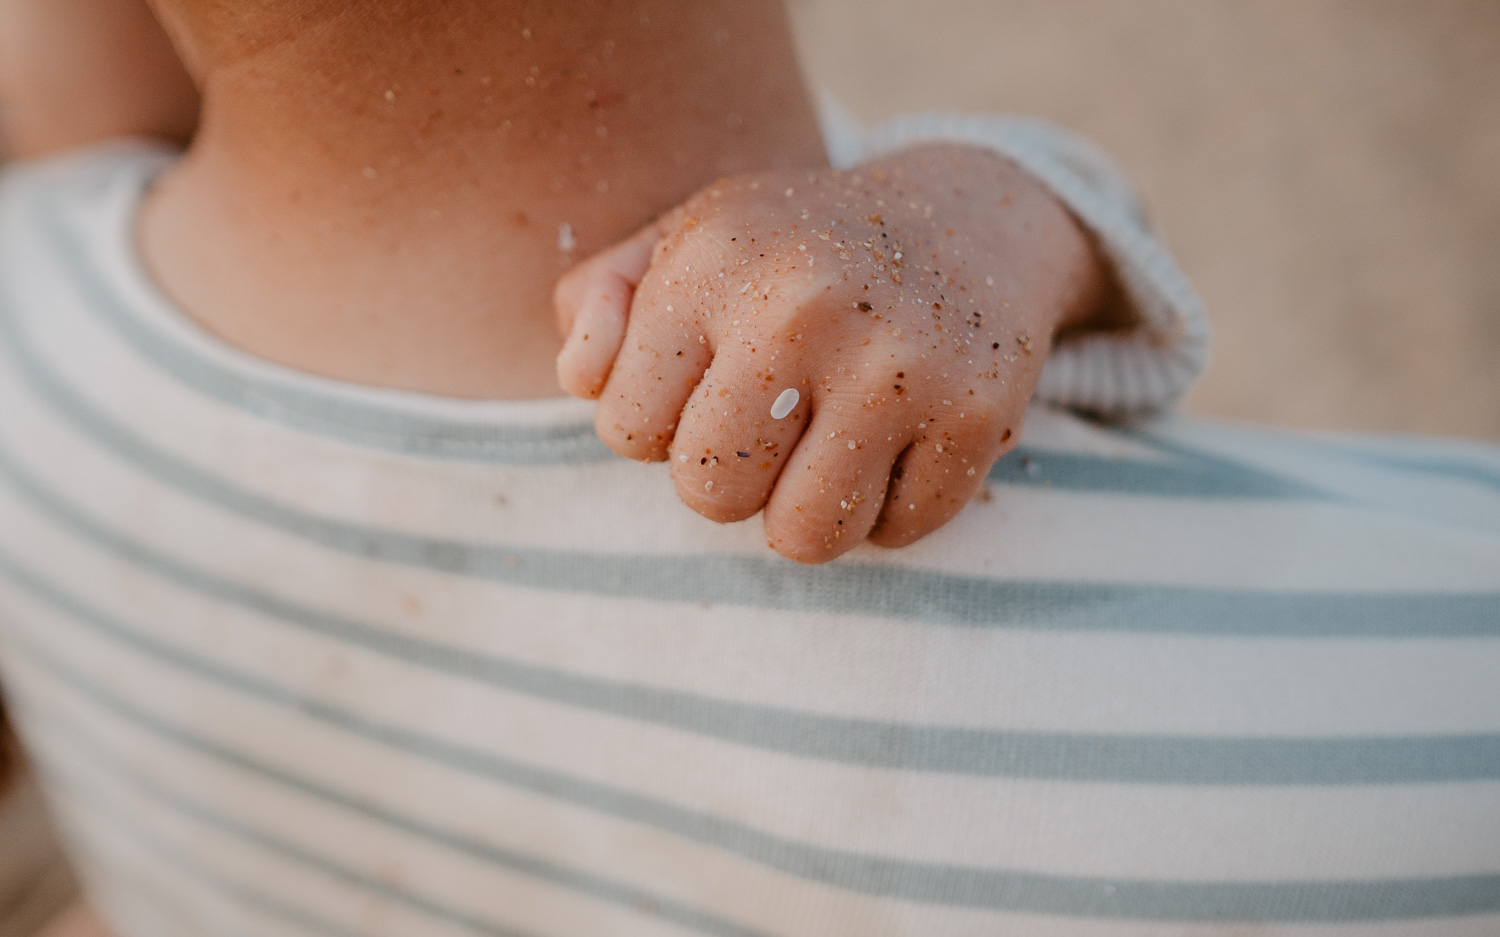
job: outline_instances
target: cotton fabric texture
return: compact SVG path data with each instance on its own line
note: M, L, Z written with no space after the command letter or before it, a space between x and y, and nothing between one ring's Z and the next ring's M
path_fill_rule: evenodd
M1201 937L1205 935L1494 935L1500 928L1500 460L1495 446L1354 437L1318 439L1174 417L1107 427L1040 402L981 497L944 530L901 552L863 546L826 567L800 567L767 551L758 521L716 526L677 503L665 468L618 460L595 439L586 401L465 402L352 386L288 371L226 347L171 308L145 275L133 248L133 221L145 186L173 157L145 147L119 146L10 172L0 184L0 677L93 902L120 937L279 935L558 935Z

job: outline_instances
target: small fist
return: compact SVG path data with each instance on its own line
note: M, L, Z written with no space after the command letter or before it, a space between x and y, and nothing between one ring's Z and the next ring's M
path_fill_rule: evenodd
M720 180L630 239L574 268L559 284L554 298L566 342L558 361L560 379L569 393L599 399L596 422L600 437L619 454L641 460L669 459L679 496L694 510L718 522L742 520L764 508L768 542L777 552L803 562L825 562L867 538L887 547L908 544L949 521L979 489L992 463L1013 445L1055 331L1085 319L1101 301L1104 276L1091 243L1055 197L1009 162L975 147L927 146L849 171L771 173Z

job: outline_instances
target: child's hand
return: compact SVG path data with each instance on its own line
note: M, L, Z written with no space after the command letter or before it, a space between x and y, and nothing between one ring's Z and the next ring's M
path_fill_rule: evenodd
M1055 331L1091 316L1102 303L1106 277L1089 239L1051 194L1009 162L976 147L927 146L851 170L750 175L719 181L629 240L580 264L560 282L554 295L566 343L558 361L561 382L574 395L600 398L596 421L599 436L620 455L643 460L669 459L680 498L716 522L740 521L764 507L768 542L778 552L805 563L830 560L868 536L886 547L908 544L950 520L980 487L991 464L1014 443Z

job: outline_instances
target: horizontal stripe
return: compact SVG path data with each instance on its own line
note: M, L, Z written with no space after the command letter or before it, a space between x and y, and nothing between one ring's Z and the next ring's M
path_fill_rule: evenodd
M1323 499L1331 496L1306 484L1226 460L1184 450L1169 453L1171 459L1163 461L1134 458L1113 458L1075 453L1018 447L996 462L987 477L994 483L1091 492L1196 499ZM1110 434L1126 438L1150 441L1151 437L1113 429Z
M838 564L884 565L978 579L1154 584L1296 595L1313 592L1443 593L1489 592L1500 586L1500 539L1435 519L1398 514L1340 501L1257 501L1091 497L1036 489L1004 491L970 506L938 535L896 553L864 545ZM62 315L42 348L78 375L74 389L117 425L135 428L149 442L229 484L314 516L444 541L517 550L585 551L611 556L735 556L772 559L758 520L718 526L683 507L671 487L668 467L625 463L521 470L379 458L233 422L226 426L183 411L172 396L144 395L106 360L90 337L67 343L72 318ZM97 518L133 531L170 553L203 560L231 577L248 561L265 576L276 566L295 583L304 569L361 570L311 544L289 543L279 530L254 524L171 489L112 457L29 392L14 369L0 364L0 396L11 401L4 427L36 472ZM452 588L446 574L392 569L373 589L395 602L415 590ZM304 601L342 605L365 604L366 589L303 581ZM1089 432L1064 415L1036 414L1043 431L1064 439ZM134 498L149 496L156 507L144 525ZM464 587L463 592L493 597L504 590ZM180 537L164 533L183 524Z
M734 937L770 937L766 933L646 890L560 866L534 856L482 842L370 804L270 766L252 756L227 749L192 732L170 724L82 682L76 672L65 672L29 647L30 659L104 710L179 747L372 820L378 826L433 843L479 863L528 876L637 913L650 907L650 917L706 934ZM147 775L125 755L111 751L101 738L53 712L31 720L51 735L55 732L111 779L121 779L139 793L176 812L294 860L323 867L342 868L331 859L311 855L299 847L167 787ZM425 899L444 911L441 915L455 921L466 914L433 899ZM340 877L362 873L345 870ZM354 883L363 886L367 876Z
M1500 783L1347 787L1239 787L1076 784L892 773L781 758L492 697L434 685L380 679L391 673L356 662L345 676L366 691L335 701L371 719L746 824L774 837L841 851L971 868L1017 869L1052 875L1186 881L1291 881L1456 876L1500 872ZM0 582L0 596L33 621L37 642L105 688L157 717L333 789L505 846L692 902L738 881L750 892L788 887L786 879L735 856L629 822L489 783L354 737L113 646ZM320 851L324 840L301 835L306 824L337 838L338 856L359 864L369 849L421 852L432 865L446 863L443 852L413 841L390 842L368 823L255 782L95 710L17 655L13 687L92 726L165 780L191 791L214 791L214 801ZM703 899L730 916L774 929L785 919L761 916L752 904ZM807 883L803 893L829 911L856 906L859 899ZM282 668L270 658L259 672L279 683ZM307 693L305 681L290 676L286 688Z
M1370 490L1369 503L1399 502L1410 496L1414 487L1435 481L1455 482L1500 492L1500 448L1466 440L1440 439L1414 442L1406 453L1390 445L1381 449L1382 437L1372 437L1368 446L1347 437L1298 435L1272 428L1210 420L1187 421L1166 420L1139 430L1122 431L1169 456L1198 457L1263 472L1268 457L1276 457L1278 477L1315 489L1328 484L1363 502ZM1456 502L1483 505L1488 513L1494 510L1495 502L1487 491ZM1454 503L1452 490L1437 498L1437 503ZM1452 451L1465 444L1477 450L1470 454ZM1489 447L1488 461L1478 451ZM1350 483L1356 477L1369 479Z
M214 621L212 608L202 608L193 621L172 621L178 643L292 691L326 700L380 722L746 824L765 833L824 848L968 867L1021 869L1057 875L1182 880L1314 880L1466 875L1500 870L1500 784L1493 780L1454 784L1303 787L1061 783L1057 781L895 772L775 755L464 686L312 641L301 658L245 639L244 650L215 650L245 638L244 620ZM630 823L543 800L521 789L503 789L336 731L110 643L0 579L0 600L23 616L36 640L113 692L167 720L359 798L379 789L378 802L482 838L574 866L574 855L550 834L556 824L608 843L609 858L590 847L583 862L588 871L650 889L660 887L692 902L699 892L669 874L679 864L718 882L767 877L748 863ZM155 740L110 722L157 763L180 763L182 758ZM359 823L328 810L350 841L364 836ZM142 600L151 627L174 613ZM652 856L654 875L628 858L635 852ZM731 917L759 922L752 910L738 905ZM1064 817L1066 829L1091 831L1089 837L1057 835ZM335 674L324 663L336 656L348 664ZM280 823L280 812L264 812L265 823ZM954 807L978 804L976 816ZM296 838L298 826L277 826Z
M201 856L190 854L149 829L147 825L123 810L106 811L97 795L79 785L78 778L89 776L84 772L70 772L64 777L49 780L49 787L64 798L72 811L88 815L92 824L111 828L128 839L140 851L161 861L186 878L208 888L219 896L241 904L255 912L331 937L369 937L368 931L349 929L215 871L203 862ZM97 789L104 786L90 780L88 786Z
M227 648L190 623L207 621L217 633L245 635L244 647L288 661L284 680L319 680L319 661L381 640L386 632L418 643L351 658L393 680L437 688L446 674L477 674L472 679L504 691L564 702L578 699L552 679L582 677L582 698L604 695L628 715L704 698L845 717L923 725L1043 731L1225 736L1316 737L1413 736L1500 732L1500 640L1298 640L1053 632L1009 629L938 629L896 621L719 607L681 614L658 603L470 585L460 589L438 574L391 569L372 577L362 563L330 562L315 551L285 547L280 538L192 508L154 512L152 527L134 526L131 489L112 486L84 493L89 514L233 579L251 572L255 586L374 632L347 638L224 604L143 570L125 571L130 609L153 609L151 633L231 661ZM51 569L50 557L67 558L66 584L83 600L115 610L120 561L24 502L0 478L0 528L34 569ZM61 464L48 478L70 487L94 477L92 467L50 447ZM683 693L654 708L637 699L634 685ZM1012 508L1006 519L1017 530L1033 529ZM407 597L417 597L423 606L413 615ZM165 530L192 531L184 542Z
M982 730L956 727L904 725L882 721L827 716L587 677L411 637L363 622L309 608L177 562L69 512L35 482L20 476L0 449L0 471L36 503L126 559L203 595L391 657L518 693L804 757L905 769L1029 777L1167 783L1291 784L1298 783L1392 783L1470 780L1496 776L1497 735L1482 734L1396 739L1316 739L1153 737Z
M1164 736L1014 731L915 725L803 712L578 675L413 638L293 603L185 566L111 535L136 560L216 599L407 662L526 695L800 757L895 769L1077 781L1185 784L1358 784L1451 782L1500 778L1500 733L1382 738L1299 738ZM223 679L219 665L187 656L120 622L89 609L60 590L39 581L0 552L0 572L45 601L141 649ZM0 474L17 478L0 449Z
M359 558L531 589L679 603L704 603L869 616L959 626L1233 636L1407 638L1500 637L1500 593L1421 593L1267 592L1259 590L1035 580L1006 580L954 575L916 569L845 562L810 568L772 557L707 555L638 555L499 546L423 537L316 517L228 486L212 477L157 464L155 476L214 505L317 546ZM41 499L32 487L26 495L60 518L70 512L56 498ZM27 489L10 457L0 454L0 471ZM146 559L144 548L129 548L134 560L162 572L162 564Z
M527 927L493 921L480 914L454 906L452 902L420 893L412 888L394 885L373 874L320 854L217 809L181 791L169 788L132 765L128 759L106 753L96 739L91 739L75 725L54 719L42 721L50 731L57 730L56 737L49 735L47 743L55 759L57 741L63 742L79 765L71 774L89 777L105 777L124 786L134 794L176 816L298 866L309 869L419 913L490 937L532 937L536 933ZM649 903L629 907L631 918L641 918ZM649 923L660 917L649 912ZM648 924L647 930L662 930Z
M105 712L171 744L374 822L378 826L416 837L478 861L629 909L652 907L653 916L702 933L724 937L765 937L764 933L660 894L476 839L347 794L272 765L252 755L229 748L201 734L166 721L108 691L31 642L21 639L18 643L22 652L38 667ZM103 755L98 740L77 743L97 761L110 761L107 777L129 777L137 772L124 758ZM63 719L55 712L26 712L27 728L63 729ZM89 734L75 725L65 731L73 736Z
M1484 464L1476 460L1471 461L1460 458L1413 454L1379 453L1350 448L1329 447L1335 455L1344 455L1370 465L1405 472L1436 476L1441 478L1489 488L1500 493L1500 470Z
M67 832L75 852L86 855L91 865L80 873L88 880L88 903L113 935L147 934L151 937L260 937L272 926L277 937L311 937L312 933L341 937L341 933L300 927L296 921L258 907L238 895L232 895L166 860L130 832L100 817L103 812L97 799L83 799L62 779L50 791L52 811L71 821ZM205 930L200 924L206 918L213 921L212 931ZM213 908L190 908L189 903L200 906L211 903Z
M604 814L643 824L741 856L789 874L853 891L925 903L1082 916L1180 920L1223 920L1346 921L1484 913L1500 910L1500 875L1346 882L1221 883L1137 881L1063 876L909 861L811 846L761 832L754 828L614 787L555 772L392 725L285 690L244 674L176 653L176 657L206 679L398 750L503 784ZM21 638L17 645L24 653L84 695L126 719L147 715ZM107 620L95 612L80 609L100 631Z
M1500 635L1500 593L1273 593L1265 591L1050 581L1011 581L845 562L814 568L767 556L649 556L501 546L426 537L319 517L271 500L182 461L126 432L90 407L32 355L2 307L0 333L34 390L86 435L161 482L218 507L316 545L361 558L536 589L691 603L715 603L767 608L858 614L953 625L1203 634L1332 637L1475 637ZM0 470L15 478L15 469L7 463Z
M904 917L889 933L908 935L962 934L971 937L987 937L994 934L1023 934L1029 937L1239 937L1246 932L1243 926L1232 924L1207 931L1199 924L1099 920L1037 915L1009 915L1000 919L983 912L952 912L964 917L943 917L938 924ZM1486 914L1472 916L1344 924L1278 924L1274 931L1276 937L1491 937L1500 932L1500 917ZM172 905L171 895L181 895L185 883L165 881L170 870L155 862L143 869L148 853L132 848L129 858L112 858L111 883L135 899L146 891L158 903ZM845 927L820 926L812 932L822 936L870 933L867 915L855 923L848 915L816 918L805 912L804 920L834 921ZM91 851L98 844L105 820L90 825ZM113 842L106 844L115 854L125 850L123 836L112 829ZM145 888L143 873L150 872L160 885L153 889ZM285 919L275 922L284 931L290 931ZM245 937L237 931L225 931L235 937Z
M1500 875L1478 875L1423 879L1251 883L1150 881L1069 877L912 863L785 845L786 852L822 854L815 858L804 854L796 864L807 864L803 877L827 882L840 873L859 876L851 883L830 882L859 891L933 903L1082 917L1179 921L1336 922L1412 919L1489 913L1500 910ZM141 714L133 707L27 646L23 653L114 714L131 719ZM263 844L273 838L222 817L220 828ZM122 764L108 764L102 776L117 777ZM189 804L166 804L204 819ZM300 858L300 850L290 846L292 858Z

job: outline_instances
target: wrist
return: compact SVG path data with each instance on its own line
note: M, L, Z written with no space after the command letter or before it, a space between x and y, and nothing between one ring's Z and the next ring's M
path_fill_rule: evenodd
M947 224L972 231L978 255L994 258L1014 299L1009 315L1024 318L1026 327L1055 336L1069 332L1122 327L1129 318L1111 269L1097 241L1066 205L1040 180L1008 158L988 148L966 144L924 144L871 165L898 163L902 179L919 181L926 194L953 212Z
M1097 241L1065 204L1040 180L1009 159L985 148L971 147L978 157L998 163L1000 184L991 201L1001 213L1008 211L1007 227L1020 233L1018 246L1032 260L1030 267L1037 279L1034 296L1040 314L1044 315L1054 337L1063 333L1119 327L1124 306L1119 300L1119 289Z

